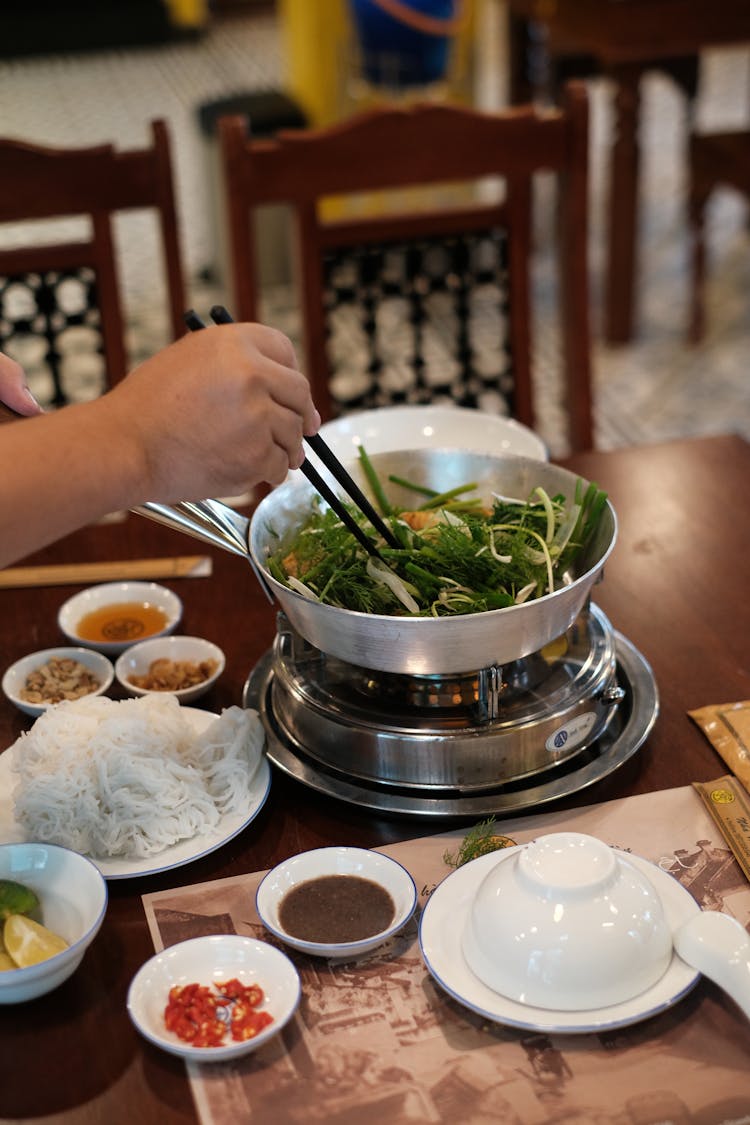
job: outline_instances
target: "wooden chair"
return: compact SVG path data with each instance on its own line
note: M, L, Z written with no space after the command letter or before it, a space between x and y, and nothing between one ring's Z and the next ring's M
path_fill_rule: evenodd
M559 300L564 394L570 449L592 446L587 230L588 101L583 85L571 82L560 108L539 111L527 106L493 114L442 103L373 109L329 128L281 131L273 140L252 140L244 117L224 117L219 122L220 148L226 187L236 316L257 319L261 292L254 213L268 204L288 204L294 219L305 361L316 402L323 415L401 401L414 402L451 398L461 404L502 410L532 427L537 423L531 362L533 305L530 272L536 174L552 172L558 183ZM440 190L495 176L506 188L501 201L461 197L449 206L436 205ZM481 302L491 300L497 315L490 348L479 355L476 327ZM333 214L347 197L369 193L370 207ZM393 189L401 189L398 212L387 208ZM404 208L403 192L416 192L416 205ZM353 357L364 356L352 378Z
M689 141L688 214L690 246L690 302L689 339L692 344L698 344L703 339L705 332L704 292L706 277L705 212L710 195L720 186L732 188L750 198L750 130L735 130L726 132L692 134Z
M176 338L184 333L185 286L178 232L169 139L165 121L151 122L151 147L117 153L111 144L75 149L53 148L0 137L0 224L45 219L89 218L90 236L70 241L65 234L47 243L0 249L0 350L13 350L20 337L37 337L53 386L50 401L58 406L70 399L65 378L65 356L73 330L86 329L86 339L94 335L90 349L104 366L102 390L122 379L129 366L118 263L113 236L113 219L116 213L135 208L152 209L158 218L168 298L170 334ZM71 224L54 223L54 230L66 232Z
M691 123L699 87L700 52L681 53L680 33L685 21L684 3L678 0L680 11L673 16L660 11L660 19L653 20L653 4L633 0L561 0L550 4L539 0L507 0L508 29L509 101L521 105L536 100L557 102L564 84L572 78L606 77L612 85L613 121L609 154L606 235L606 270L604 279L603 332L608 344L624 344L633 340L638 313L640 150L642 83L645 76L655 70L667 76L684 96L686 120ZM629 30L627 37L623 35L623 21Z

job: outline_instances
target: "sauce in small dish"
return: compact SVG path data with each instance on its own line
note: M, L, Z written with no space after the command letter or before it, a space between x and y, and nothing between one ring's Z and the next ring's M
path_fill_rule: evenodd
M299 951L319 957L353 960L371 952L397 934L411 919L417 904L417 888L409 871L400 863L384 853L369 849L343 846L330 846L298 853L274 867L262 880L257 889L255 902L258 915L268 931L281 941Z
M354 875L324 875L298 884L285 894L279 905L279 920L283 929L292 936L308 941L328 944L363 940L388 929L395 915L395 904L389 892L373 880Z
M170 620L164 610L150 603L123 602L106 605L85 614L76 624L75 631L82 640L112 642L133 642L163 632Z
M138 642L174 633L182 617L182 601L171 589L156 583L127 581L100 584L88 588L68 598L58 611L58 626L71 643L88 647L112 656L120 654Z

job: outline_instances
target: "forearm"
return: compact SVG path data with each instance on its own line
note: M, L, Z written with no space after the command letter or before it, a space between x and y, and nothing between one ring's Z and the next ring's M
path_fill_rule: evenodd
M140 494L145 486L143 466L140 462L138 445L122 429L106 397L94 402L3 425L0 429L0 567L7 564L114 510L132 505L148 498Z

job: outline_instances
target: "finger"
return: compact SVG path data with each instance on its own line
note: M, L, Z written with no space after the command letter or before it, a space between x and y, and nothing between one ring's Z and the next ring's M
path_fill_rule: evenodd
M298 372L299 368L294 346L288 336L279 330L270 326L261 324L243 325L244 329L251 328L250 344L264 356L285 367Z
M27 416L43 412L41 407L26 384L24 371L19 363L7 355L0 353L0 400L20 415Z

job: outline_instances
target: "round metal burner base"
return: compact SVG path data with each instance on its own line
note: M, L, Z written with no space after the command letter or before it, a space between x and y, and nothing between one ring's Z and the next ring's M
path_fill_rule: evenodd
M529 779L506 783L479 793L465 794L447 789L439 792L401 789L352 781L312 760L301 746L291 745L288 736L279 727L270 705L270 692L273 676L272 653L267 653L251 672L243 691L243 706L258 710L267 731L267 757L277 768L312 789L332 797L390 815L439 818L475 818L536 808L580 791L608 776L626 761L640 748L654 725L658 712L658 692L651 668L635 647L619 633L615 633L618 683L626 693L615 719L595 744L563 765L535 775L531 785Z

